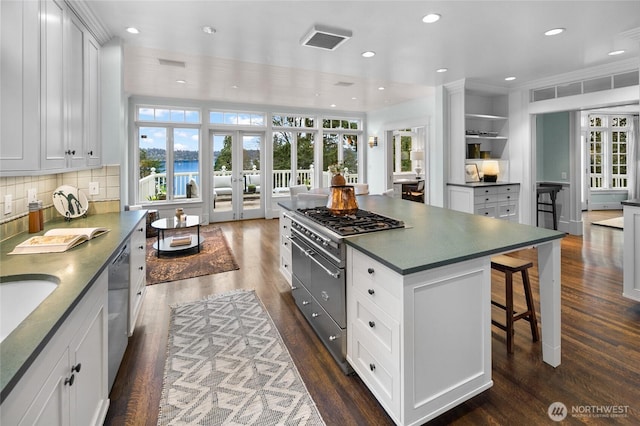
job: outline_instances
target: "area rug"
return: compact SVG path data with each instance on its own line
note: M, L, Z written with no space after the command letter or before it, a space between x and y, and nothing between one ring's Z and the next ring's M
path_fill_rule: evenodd
M199 254L195 248L185 252L169 253L162 252L160 259L152 245L158 241L156 237L147 238L146 266L147 270L147 285L155 284L213 274L235 270L239 268L223 232L219 227L211 225L201 226L200 234L204 239Z
M621 216L622 217L618 217L610 219L593 222L592 223L593 225L604 226L614 228L623 229L623 217Z
M204 300L172 306L169 334L158 425L325 425L297 369L272 320L254 291L238 290L232 292L211 296Z

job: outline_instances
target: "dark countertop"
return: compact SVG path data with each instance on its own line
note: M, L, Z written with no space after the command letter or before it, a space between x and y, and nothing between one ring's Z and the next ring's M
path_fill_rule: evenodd
M344 238L347 244L379 261L400 274L405 275L442 266L513 250L557 239L563 238L565 234L557 231L495 219L378 195L357 196L359 208L405 221L405 228L363 234ZM287 200L278 203L288 210L314 206L310 203Z
M631 199L620 202L624 205L636 207L640 207L640 198L635 198L637 199Z
M467 187L471 188L484 187L501 186L512 185L520 185L519 183L511 182L497 181L499 182L478 182L456 183L447 183L447 185L452 186Z
M1 276L24 274L47 274L57 276L60 280L58 287L8 336L0 344L0 402L3 401L57 330L109 263L116 251L130 236L135 226L146 215L146 210L99 214L64 222L62 218L46 223L45 230L34 234L22 233L0 243ZM110 231L63 253L7 255L16 245L32 236L44 234L47 230L55 228L100 227L110 228Z

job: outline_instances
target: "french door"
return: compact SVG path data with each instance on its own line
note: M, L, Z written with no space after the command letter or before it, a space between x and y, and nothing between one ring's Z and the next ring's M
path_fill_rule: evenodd
M210 217L212 222L259 218L264 217L264 203L265 177L262 169L264 146L264 133L233 131L212 131L210 137L212 149L212 202L210 208Z

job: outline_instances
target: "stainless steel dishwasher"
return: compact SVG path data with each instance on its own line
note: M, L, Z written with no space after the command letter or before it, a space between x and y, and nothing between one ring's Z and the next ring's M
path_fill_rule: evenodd
M121 362L128 343L128 332L127 328L128 320L128 305L130 273L130 247L126 243L120 250L109 266L108 275L108 376L109 391L111 390Z

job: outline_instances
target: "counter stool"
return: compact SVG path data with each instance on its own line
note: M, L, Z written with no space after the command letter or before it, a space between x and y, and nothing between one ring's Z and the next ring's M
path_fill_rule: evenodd
M528 273L528 269L532 267L533 263L529 261L503 255L499 255L491 258L491 268L505 273L505 300L506 306L492 300L492 304L506 311L506 325L492 320L492 324L507 332L507 349L509 354L513 353L514 322L521 319L527 320L530 324L533 341L535 342L539 340L539 335L535 310ZM513 307L513 273L521 272L527 307L527 311L520 313L514 312Z

